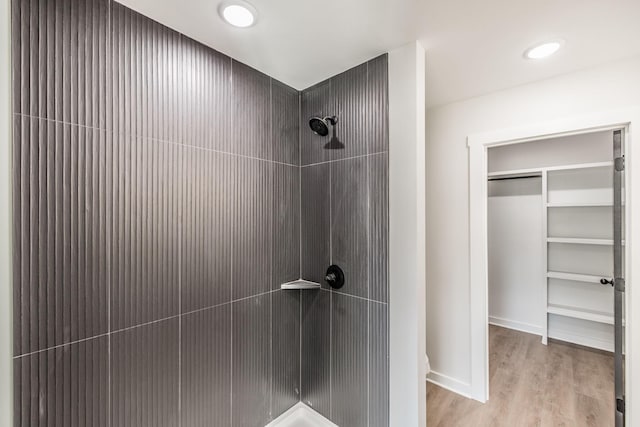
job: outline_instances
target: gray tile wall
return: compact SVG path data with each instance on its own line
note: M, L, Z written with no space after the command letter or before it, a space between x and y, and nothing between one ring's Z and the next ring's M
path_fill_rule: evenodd
M300 204L299 129L300 93L293 89L109 0L12 0L14 104L14 190L15 426L261 426L300 400L300 293L279 291L279 284L300 277Z
M322 291L304 292L302 299L302 400L341 426L356 427L388 427L389 402L388 265L388 99L387 55L383 55L304 91L301 97L301 168L302 274L305 279L320 281L328 264L339 264L345 273L345 286L337 292L323 285ZM312 115L338 115L336 130L326 137L319 137L308 130L307 121Z

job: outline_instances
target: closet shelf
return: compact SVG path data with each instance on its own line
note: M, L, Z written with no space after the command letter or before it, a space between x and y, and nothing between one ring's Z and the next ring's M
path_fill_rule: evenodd
M285 283L280 285L281 290L297 290L314 289L318 289L322 286L318 283L309 281L301 279L294 281Z
M550 278L565 280L584 282L591 283L600 283L600 279L605 276L600 276L580 274L573 273L559 272L549 271L547 273L547 277Z
M595 245L612 246L614 243L612 239L603 239L581 238L566 238L552 237L548 237L547 240L548 243L561 243L574 244L591 245Z
M602 323L613 325L614 323L614 319L613 314L574 307L549 304L547 308L547 313L568 317Z
M556 208L577 207L612 207L614 203L610 202L606 202L602 201L603 202L551 202L547 203L547 208Z
M555 166L546 168L546 170L550 172L563 171L575 170L580 169L588 169L601 168L614 167L614 161L606 161L604 162L598 162L577 164L569 165Z

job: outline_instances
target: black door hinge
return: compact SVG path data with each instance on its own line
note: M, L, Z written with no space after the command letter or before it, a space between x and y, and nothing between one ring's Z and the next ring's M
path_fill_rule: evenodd
M615 170L619 172L624 171L625 169L625 158L626 157L622 156L620 157L619 157L614 160Z
M616 399L616 405L617 411L623 414L625 413L625 400L623 399Z

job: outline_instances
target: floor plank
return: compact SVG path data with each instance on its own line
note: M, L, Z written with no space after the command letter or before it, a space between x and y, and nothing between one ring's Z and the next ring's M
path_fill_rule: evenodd
M608 427L614 425L614 373L612 354L551 340L547 346L541 344L540 337L525 333L490 325L489 337L490 369L490 400L484 404L465 398L431 383L427 383L427 427L535 427Z

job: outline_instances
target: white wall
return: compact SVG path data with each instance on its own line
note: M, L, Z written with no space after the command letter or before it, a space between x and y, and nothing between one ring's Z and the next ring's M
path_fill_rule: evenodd
M427 204L427 348L433 372L432 378L457 391L469 394L471 368L470 347L469 226L470 215L469 208L469 154L466 142L467 135L558 119L564 117L640 105L640 57L627 60L483 96L427 110L427 182L426 186Z
M390 157L389 161L390 233L390 305L390 426L421 427L426 426L425 301L425 201L425 114L424 49L416 41L389 52L389 107Z
M12 309L11 252L11 125L10 65L10 0L0 0L0 426L13 426L12 419L13 402L12 397Z
M489 182L488 217L488 301L490 323L531 333L542 335L545 326L546 304L543 297L547 279L543 274L544 265L543 248L542 178L522 179ZM489 149L490 158L493 150Z

